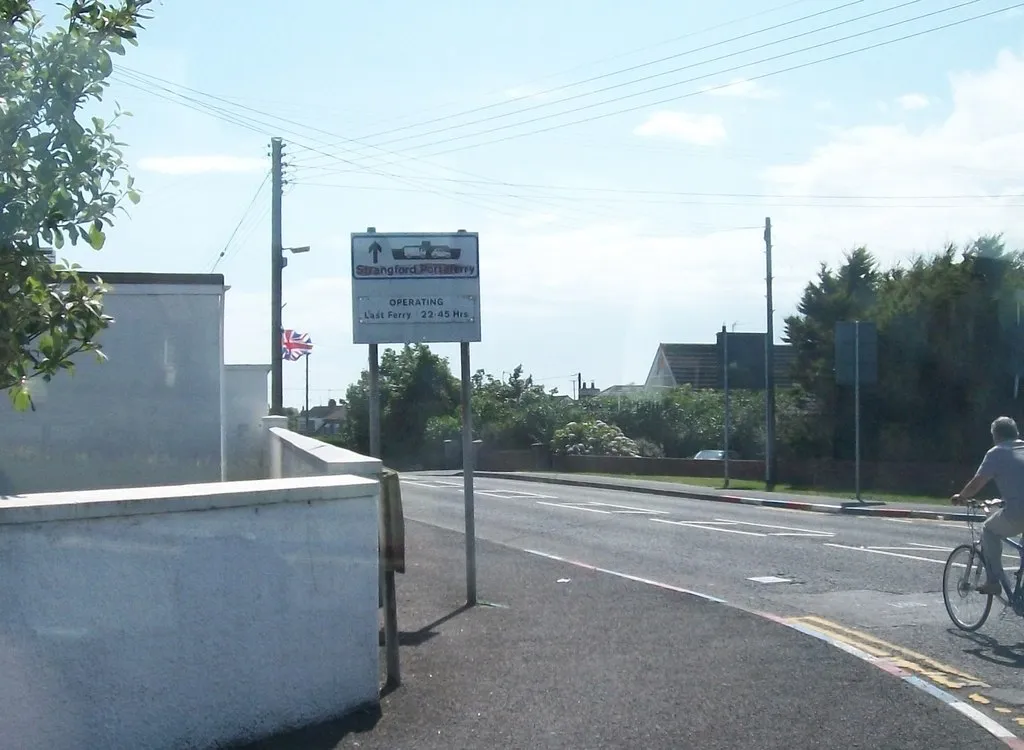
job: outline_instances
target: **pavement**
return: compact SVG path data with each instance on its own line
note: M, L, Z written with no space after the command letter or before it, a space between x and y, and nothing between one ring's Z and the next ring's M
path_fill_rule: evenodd
M751 490L730 490L656 480L646 480L637 476L611 477L583 474L572 474L552 472L486 472L475 472L475 477L522 481L599 489L638 491L649 494L815 512L900 518L967 521L970 515L964 510L947 504L884 502L873 500L868 492L862 493L863 503L823 495ZM460 471L451 474L460 477Z
M402 481L407 508L408 573L397 578L403 685L383 697L380 709L250 746L250 750L326 750L332 748L435 750L457 748L698 748L716 750L824 747L925 749L1006 747L958 709L845 651L771 619L676 590L481 540L478 545L480 606L464 608L464 535L414 518L430 514L431 496L445 504L452 487L427 490L428 480ZM681 568L699 550L676 543ZM493 495L481 495L481 510L507 502ZM492 514L483 511L478 520L486 538ZM575 550L582 556L593 551L588 547Z
M968 525L955 521L807 512L777 507L715 502L625 488L606 489L477 477L474 482L477 539L547 554L622 574L716 597L746 610L771 614L791 626L852 647L905 670L978 710L1011 732L1024 732L1024 622L997 603L981 631L969 635L952 627L941 594L944 565L951 549L972 539ZM408 520L461 532L464 527L463 479L449 474L402 474L404 511ZM1020 562L1007 547L1003 565L1014 573ZM486 593L486 579L481 576L481 591Z

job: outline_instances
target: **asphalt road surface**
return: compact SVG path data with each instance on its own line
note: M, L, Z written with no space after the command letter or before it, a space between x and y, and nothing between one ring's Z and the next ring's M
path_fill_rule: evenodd
M881 657L888 657L990 715L1012 731L1024 733L1024 621L995 601L988 623L976 635L956 630L945 611L941 591L942 569L950 549L970 538L965 523L873 518L782 510L606 490L480 478L475 481L477 537L513 547L545 553L717 596L742 607L791 619ZM412 474L401 477L406 518L458 531L464 530L462 477ZM1004 564L1015 572L1018 563L1007 546ZM481 598L487 599L487 579L477 580Z

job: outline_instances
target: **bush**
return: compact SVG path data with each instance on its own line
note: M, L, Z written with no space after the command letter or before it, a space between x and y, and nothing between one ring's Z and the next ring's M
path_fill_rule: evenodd
M665 451L661 445L647 438L639 438L635 440L641 457L650 458L665 458Z
M598 421L571 422L555 432L551 442L552 452L556 455L587 455L640 457L640 450L636 442L626 436L619 427Z

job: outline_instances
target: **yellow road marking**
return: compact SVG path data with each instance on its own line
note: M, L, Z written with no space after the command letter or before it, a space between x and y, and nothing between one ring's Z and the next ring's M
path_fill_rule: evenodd
M977 693L973 693L968 696L970 700L980 703L984 705L991 703L990 699L987 698Z
M1014 712L1011 709L1003 707L995 707L994 710L999 713L1002 714L1010 714Z
M969 686L987 688L987 684L975 677L951 666L942 663L928 656L902 646L891 643L876 637L817 616L791 617L789 620L816 629L835 639L858 648L873 656L880 658L888 658L895 664L908 671L914 672L946 687L957 689Z

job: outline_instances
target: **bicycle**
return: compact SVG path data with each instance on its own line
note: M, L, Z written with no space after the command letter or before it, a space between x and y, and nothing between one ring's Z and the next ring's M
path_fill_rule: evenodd
M990 613L994 598L998 598L1006 607L1011 607L1017 616L1024 616L1024 543L1016 538L1005 539L1007 543L1017 550L1020 555L1020 562L1012 588L1003 566L999 565L1002 593L996 595L984 594L975 589L985 577L985 566L976 525L978 518L986 516L991 509L1002 505L1002 500L979 501L971 499L964 504L969 508L968 522L973 542L960 545L953 549L945 564L943 574L943 597L947 613L952 621L958 628L967 632L977 631L986 621ZM978 598L984 599L980 615L975 619L968 619L957 614L955 604ZM954 569L963 568L964 575L954 582ZM957 560L962 557L967 557L963 563ZM974 513L980 509L982 513Z

